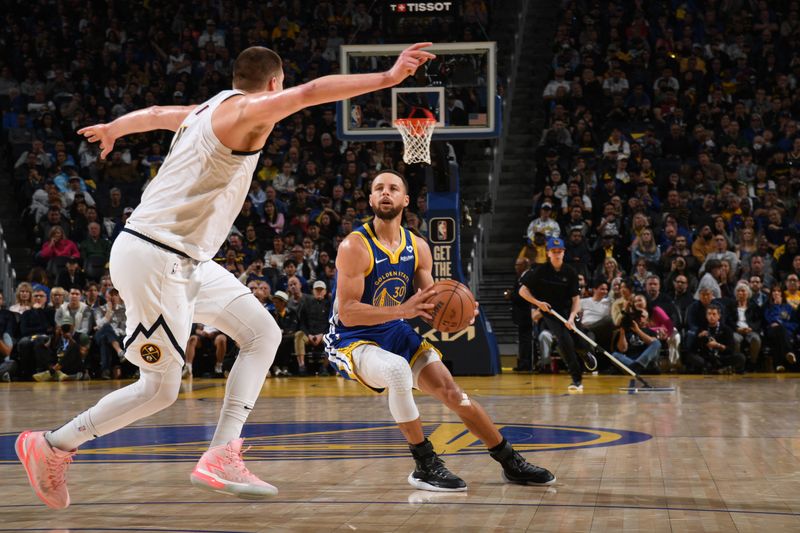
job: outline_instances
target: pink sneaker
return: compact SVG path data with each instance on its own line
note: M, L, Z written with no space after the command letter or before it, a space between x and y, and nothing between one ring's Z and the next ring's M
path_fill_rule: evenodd
M29 481L36 495L49 507L55 509L63 509L69 506L70 499L66 483L66 472L75 452L66 452L53 447L48 443L44 436L44 432L35 432L27 430L18 435L15 445L16 452L27 473Z
M190 477L192 484L204 489L236 496L245 499L261 499L277 495L277 488L261 480L248 470L242 458L242 449L243 439L235 439L224 445L211 448L202 455Z

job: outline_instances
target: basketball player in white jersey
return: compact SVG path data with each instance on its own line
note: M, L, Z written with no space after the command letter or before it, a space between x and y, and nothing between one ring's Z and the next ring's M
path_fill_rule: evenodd
M402 212L409 202L406 179L393 171L383 171L373 179L369 201L375 216L373 220L349 234L341 244L336 259L337 279L329 331L325 338L330 361L343 376L356 380L375 391L387 390L390 412L407 441L416 466L408 478L410 485L422 490L446 492L466 491L466 483L447 469L424 434L422 425L412 392L414 387L433 396L459 416L471 433L485 444L492 458L501 464L504 478L507 482L525 485L551 485L557 479L546 469L528 463L499 432L484 409L458 386L441 360L438 350L422 338L405 319L417 317L432 318L428 313L434 306L427 301L435 292L432 270L432 255L428 244L401 226Z
M418 43L404 50L390 70L382 73L326 76L284 91L281 57L264 47L249 47L236 58L233 71L233 90L224 91L198 106L152 107L130 113L108 124L90 126L78 131L90 141L101 143L101 157L106 159L118 137L162 128L177 132L161 169L113 245L110 260L111 279L127 305L126 358L140 368L141 378L135 383L106 395L95 405L54 431L24 431L17 439L16 450L37 496L51 508L66 508L70 502L65 480L68 465L81 444L116 430L170 406L180 391L183 350L187 343L192 322L201 322L222 330L240 346L240 353L229 375L219 421L208 451L201 457L190 478L196 486L245 498L262 498L277 494L277 489L252 474L243 463L241 429L257 399L282 337L271 315L239 281L211 259L223 243L248 192L259 153L276 122L308 106L339 100L397 85L435 55L422 50L432 43Z

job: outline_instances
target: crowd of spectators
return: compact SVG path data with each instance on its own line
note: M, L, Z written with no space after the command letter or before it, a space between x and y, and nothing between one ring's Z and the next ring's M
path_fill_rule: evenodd
M75 133L83 126L107 121L145 106L196 104L229 87L233 60L247 46L262 45L278 51L284 62L285 86L290 87L339 70L339 46L345 43L384 43L380 6L351 0L321 1L312 5L298 1L185 3L174 0L152 3L110 1L82 3L38 0L8 2L0 35L0 105L5 153L23 226L29 235L36 265L13 295L5 295L9 308L0 310L0 377L44 380L135 375L136 369L124 361L124 306L106 274L110 248L150 180L155 178L169 148L171 132L157 132L120 138L107 161L99 159L99 148ZM276 125L261 155L250 191L216 260L248 286L275 315L285 335L273 374L304 373L307 354L320 351L320 320L334 283L336 249L345 235L371 218L366 196L371 178L382 168L403 169L400 142L342 142L337 138L334 107L326 106L303 110ZM210 356L209 374L223 374L225 361L237 349L224 335L198 324L187 351L187 372L198 369L194 353L205 350ZM412 202L405 223L425 235L426 190L421 182L412 180ZM470 0L463 3L462 31L477 34L487 22L487 2Z
M693 372L796 369L800 266L798 193L800 189L800 90L800 5L798 1L732 0L675 2L567 0L561 5L549 80L542 94L547 124L537 148L536 187L527 239L520 255L534 265L547 261L543 244L548 236L561 236L566 242L566 260L582 274L585 318L609 350L633 349L626 360L647 368L653 342L666 354L663 366Z

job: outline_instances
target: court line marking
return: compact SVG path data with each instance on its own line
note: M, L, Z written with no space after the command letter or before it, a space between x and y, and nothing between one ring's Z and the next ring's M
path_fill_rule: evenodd
M71 503L71 507L136 505L147 506L174 505L243 505L264 504L269 505L280 504L331 505L349 504L358 505L399 505L403 506L414 505L483 506L561 508L596 509L677 511L696 512L786 516L800 517L800 513L795 512L760 510L702 508L615 505L571 504L539 503L487 502L447 502L443 501L429 502L387 501L357 500L279 500L272 499L263 501L249 500L245 502L233 501L181 501L135 502L131 501L111 502ZM0 509L29 508L41 508L41 504L0 504ZM195 533L240 533L238 532L221 532L202 530L174 530ZM0 529L0 531L20 531L16 529ZM43 529L28 529L28 531L39 531ZM129 529L120 529L120 531L129 531ZM88 529L93 531L98 529Z
M252 533L245 531L221 530L174 529L176 528L156 528L148 526L147 527L135 528L108 527L98 528L81 527L77 528L72 527L62 530L67 532L80 531L88 532L97 531L101 532L108 531L135 532L149 532L153 531L157 532L176 533ZM44 531L46 532L59 531L52 528L21 528L8 529L0 528L0 532L35 531Z

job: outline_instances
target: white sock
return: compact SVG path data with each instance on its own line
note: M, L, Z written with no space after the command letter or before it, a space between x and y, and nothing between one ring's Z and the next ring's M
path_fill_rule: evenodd
M223 367L222 363L216 363L214 369L215 373L222 373L223 369Z
M185 365L187 368L189 373L191 374L193 370L192 365L192 363L185 363Z
M73 451L86 442L95 439L98 435L94 434L95 430L89 417L88 409L56 430L45 433L45 437L52 447L65 451Z

